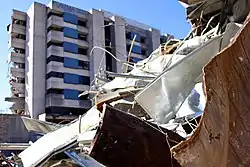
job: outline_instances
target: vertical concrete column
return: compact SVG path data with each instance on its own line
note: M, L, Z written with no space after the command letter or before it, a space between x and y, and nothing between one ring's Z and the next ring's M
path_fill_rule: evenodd
M47 13L47 9L45 5L34 2L27 12L27 27L26 31L27 37L26 41L27 43L26 48L25 65L26 65L25 69L26 75L25 79L26 81L25 85L26 89L25 94L25 108L26 112L30 114L31 118L35 118L37 119L39 115L45 112L45 107L46 77L45 79L46 73L46 56L47 52L46 43L47 32L46 29Z
M94 46L98 46L104 48L105 48L105 44L104 25L104 14L102 11L94 10L96 9L92 9L88 12L90 13L89 18L88 25L89 29L89 33L88 40L90 45L89 50L89 54L90 52ZM106 63L105 52L99 49L94 49L93 53L90 56L90 80L93 81L95 75L98 71L100 64L102 61L101 68L106 69ZM103 58L103 62L102 60Z
M160 44L160 38L161 34L160 36L160 31L156 29L150 28L148 31L148 51L150 55L154 50L158 48Z
M126 61L126 53L127 55L126 46L126 29L125 24L126 24L124 19L120 17L116 16L113 16L112 19L114 22L114 40L115 54L117 58L123 61ZM123 72L122 67L123 67L121 63L117 61L116 62L116 69L117 73L121 73Z

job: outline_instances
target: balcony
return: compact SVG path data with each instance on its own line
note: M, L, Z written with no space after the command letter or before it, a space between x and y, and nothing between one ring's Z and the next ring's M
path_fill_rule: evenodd
M25 85L26 84L22 83L11 82L10 84L15 90L16 88L16 92L18 92L20 94L24 94L25 92Z
M78 39L78 45L83 48L88 48L89 47L89 43L87 41L81 40Z
M47 57L51 56L52 55L63 56L64 52L63 47L57 46L51 45L53 46L50 46L47 50Z
M77 28L78 31L84 34L88 34L89 32L88 28L81 26L78 25Z
M12 21L13 19L22 20L26 20L27 14L24 12L16 10L13 10L12 17Z
M26 48L25 43L26 45L26 40L25 39L17 38L11 34L10 37L9 42L8 40L9 45L8 43L9 50L11 48L18 48L25 49Z
M25 108L25 101L23 100L21 100L17 102L14 102L12 106L11 105L10 110L24 110Z
M26 27L25 26L13 23L13 24L8 25L8 28L7 26L8 32L9 34L14 33L21 34L25 35L26 33Z
M59 42L63 42L64 41L64 37L63 32L52 30L48 32L47 35L47 42L52 41Z
M68 88L81 91L85 91L90 89L91 88L87 85L74 84L70 84L64 83L64 79L62 78L57 78L51 77L53 78L49 78L46 82L47 89L53 88L62 89L66 89Z
M10 72L11 76L19 78L25 78L25 69L22 68L10 67Z
M49 17L47 21L47 28L53 25L55 26L62 27L64 25L64 21L62 17L52 15L52 16Z
M23 63L25 62L25 55L20 53L11 52L8 57L8 61L10 62Z
M61 95L51 94L46 96L46 107L54 106L63 107L65 107L80 108L89 109L91 106L91 101L89 100L74 100L64 99L64 95Z
M6 96L5 101L9 102L18 103L24 103L25 102L25 98L23 97L7 97Z

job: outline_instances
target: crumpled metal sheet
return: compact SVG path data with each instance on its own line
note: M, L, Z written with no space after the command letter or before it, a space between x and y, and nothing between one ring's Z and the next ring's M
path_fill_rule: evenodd
M25 126L27 130L27 131L32 132L38 132L44 134L51 132L58 129L62 127L62 126L54 124L47 122L42 121L33 119L26 117L22 116L21 119Z
M217 54L220 50L221 36L217 36L199 48L192 52L187 56L177 63L173 65L165 72L153 82L146 88L135 96L135 100L142 106L149 115L156 119L156 121L163 124L168 122L176 113L195 85L195 80L198 78L202 71L202 69L211 58ZM155 98L148 98L153 97Z
M228 167L245 166L250 166L250 147L249 143L250 139L250 105L249 101L250 97L250 68L250 50L249 46L250 40L250 19L249 16L241 30L230 45L215 57L204 69L205 77L205 87L207 98L207 104L201 121L194 134L188 140L181 143L172 149L175 158L179 161L182 166L189 167L217 167L224 166Z
M29 147L22 152L18 155L21 159L24 167L31 167L39 165L42 165L49 158L53 155L59 152L64 151L77 143L78 134L81 133L85 132L88 130L92 130L92 128L98 125L100 120L100 114L98 110L94 107L93 106L84 116L72 123L52 132L45 135L39 139Z
M196 84L196 80L202 73L202 69L221 49L221 43L229 43L231 38L234 34L230 29L224 33L224 37L220 36L214 37L206 43L189 54L181 60L176 63L174 63L168 68L153 82L135 96L135 100L144 108L147 113L159 123L163 124L166 123L174 117L181 106L195 85ZM222 38L226 37L225 40Z

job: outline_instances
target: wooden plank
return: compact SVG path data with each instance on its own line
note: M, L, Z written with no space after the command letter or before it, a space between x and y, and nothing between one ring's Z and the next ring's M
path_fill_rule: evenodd
M181 143L172 149L175 158L179 161L182 166L189 167L209 167L213 166L217 167L224 166L228 167L243 166L250 166L250 114L250 85L250 49L249 45L250 41L250 19L249 17L241 29L236 36L231 44L214 58L204 69L205 77L205 86L207 99L207 103L205 109L202 120L195 133L188 140Z
M156 167L177 167L179 166L176 160L172 159L169 146L166 139L166 135L160 132L157 128L134 116L118 110L112 107L104 105L104 116L102 121L98 129L91 148L90 155L99 162L107 166L112 167L133 167L140 166L147 167L145 166ZM178 135L171 131L167 132L169 138L171 138L170 145L174 145L180 142L182 138Z

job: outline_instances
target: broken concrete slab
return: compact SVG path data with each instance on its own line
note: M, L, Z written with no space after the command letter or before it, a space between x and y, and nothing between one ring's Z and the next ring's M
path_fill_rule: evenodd
M120 167L137 166L148 166L152 167L167 166L179 166L176 160L172 159L169 145L167 141L167 134L170 139L169 141L170 145L174 145L177 144L171 141L181 142L177 136L181 138L180 136L171 131L167 130L166 134L162 132L154 126L134 116L118 110L108 105L104 105L104 115L98 130L94 139L90 153L90 156L97 160L99 162L107 166L111 167L115 167L120 166Z
M250 139L250 135L249 131L250 127L250 107L249 103L250 95L250 89L249 85L250 81L250 75L249 71L250 63L250 50L248 46L250 42L250 19L249 16L240 31L239 31L231 44L214 58L204 69L205 77L205 85L207 100L207 104L201 121L194 134L188 140L181 143L172 149L174 156L182 166L189 167L228 166L226 167L245 166L250 166L250 146L248 142Z

